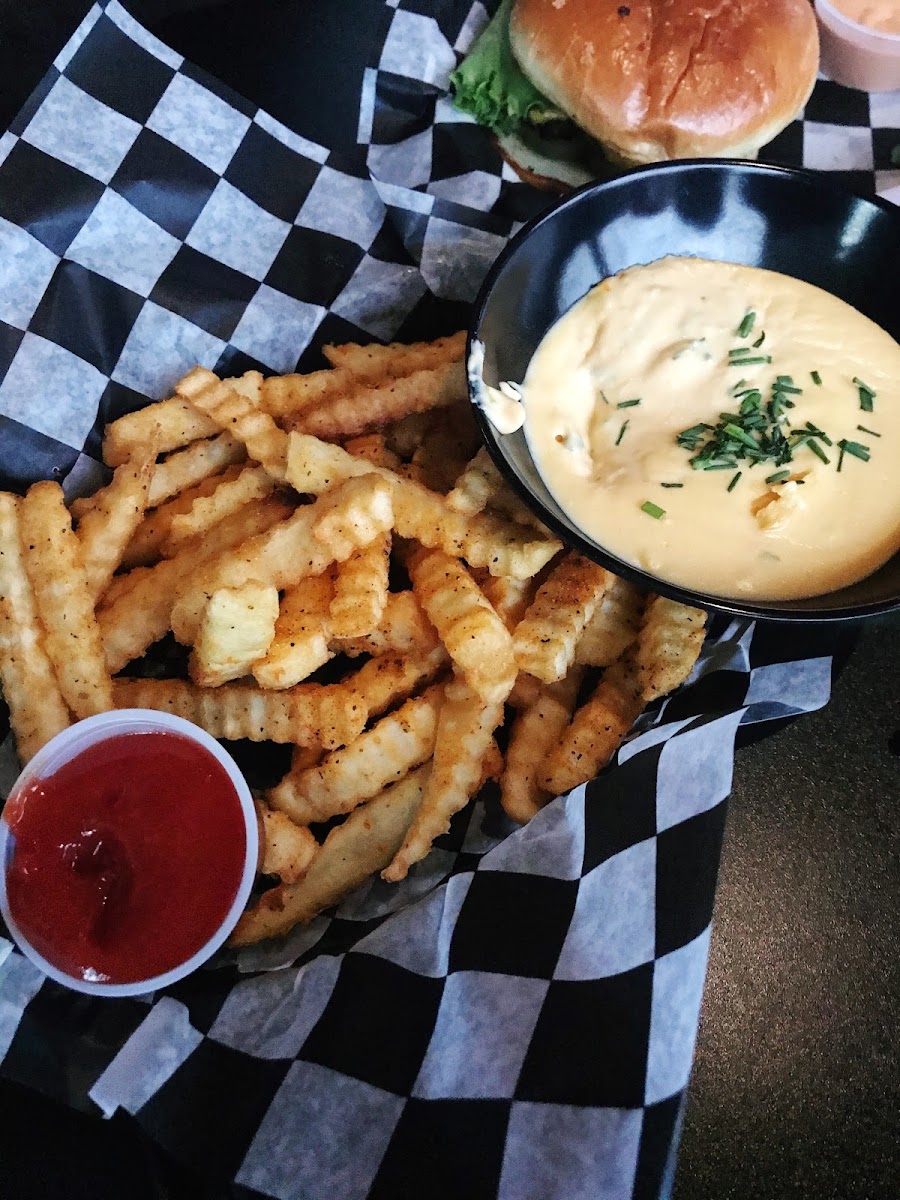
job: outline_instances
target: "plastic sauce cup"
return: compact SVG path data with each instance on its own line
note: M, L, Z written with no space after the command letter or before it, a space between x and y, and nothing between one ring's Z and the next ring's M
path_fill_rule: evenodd
M207 733L184 719L165 713L139 709L127 709L101 714L79 722L57 735L34 756L18 778L10 794L11 798L41 779L48 779L89 749L109 739L128 734L175 734L207 752L224 770L239 802L245 837L244 862L233 901L218 928L194 953L173 967L151 977L127 982L112 982L82 978L63 969L51 962L33 946L10 910L7 873L15 855L15 836L5 819L0 819L0 912L19 949L47 976L76 991L109 997L142 995L169 985L196 970L220 948L236 924L248 900L257 869L259 849L259 828L253 800L245 779L229 754ZM202 888L203 880L198 878L197 886Z
M900 35L876 30L848 17L827 0L815 0L815 7L819 22L820 32L821 66L827 77L840 84L869 92L884 92L900 89Z

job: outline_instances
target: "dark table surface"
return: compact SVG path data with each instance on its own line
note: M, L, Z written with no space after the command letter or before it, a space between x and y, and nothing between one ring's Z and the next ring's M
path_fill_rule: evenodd
M707 985L674 1200L780 1200L790 1198L879 1200L898 1195L900 1094L895 1033L900 1017L900 969L895 931L900 902L900 618L867 625L827 707L738 752L719 886ZM300 131L327 144L356 131L355 93L362 62L340 29L362 29L383 0L331 0L313 5L284 0L249 0L221 5L202 0L132 0L127 6L162 38ZM219 1195L160 1158L123 1115L105 1123L60 1107L12 1085L0 1083L0 1200L144 1199L209 1200ZM55 0L51 6L0 2L0 127L5 127L89 5L83 0ZM299 75L285 69L286 47L309 42L340 48L341 71Z

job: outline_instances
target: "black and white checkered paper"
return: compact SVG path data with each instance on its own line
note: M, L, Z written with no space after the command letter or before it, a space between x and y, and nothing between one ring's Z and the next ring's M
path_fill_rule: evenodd
M832 662L813 656L782 662L745 623L717 620L690 683L646 715L602 778L555 801L520 831L503 822L491 791L455 818L450 832L398 888L373 879L339 907L279 941L228 954L165 993L130 1001L77 996L46 979L0 936L0 1058L5 1075L80 1107L127 1110L172 1154L248 1196L356 1200L426 1195L581 1200L655 1199L669 1191L698 1021L734 742L740 725L808 712L828 702ZM197 361L227 375L253 367L271 374L313 364L324 340L435 336L463 325L481 278L509 236L547 201L512 177L481 130L451 108L446 79L488 17L478 0L388 0L360 94L358 147L333 152L288 130L159 43L114 0L95 6L0 144L0 485L20 490L37 477L58 477L74 495L102 478L99 436L105 422L161 396ZM764 157L845 173L863 191L900 183L889 154L900 138L900 97L864 97L822 81L807 110ZM0 792L8 789L16 770L8 736L0 756Z

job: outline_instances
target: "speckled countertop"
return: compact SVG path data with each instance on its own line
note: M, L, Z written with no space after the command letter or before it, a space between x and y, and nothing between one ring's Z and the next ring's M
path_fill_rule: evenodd
M900 914L900 621L891 620L867 626L827 708L738 753L719 886L705 999L674 1200L880 1199L900 1195L900 1061L896 1033L900 1020L900 960L897 931Z

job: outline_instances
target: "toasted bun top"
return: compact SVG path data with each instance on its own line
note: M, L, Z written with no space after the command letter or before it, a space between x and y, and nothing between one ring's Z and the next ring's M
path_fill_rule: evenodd
M810 0L553 0L516 0L511 17L511 44L518 61L535 86L606 147L612 156L630 163L703 156L752 156L794 118L808 99L818 68L818 32Z

